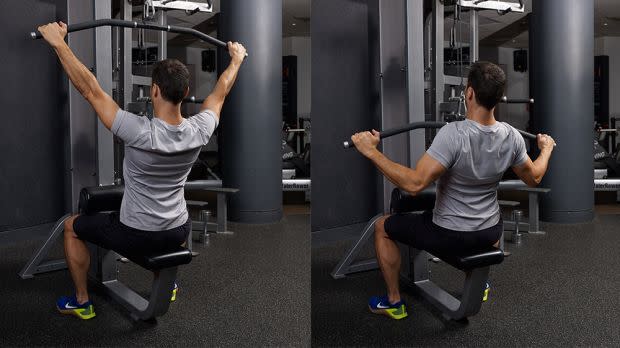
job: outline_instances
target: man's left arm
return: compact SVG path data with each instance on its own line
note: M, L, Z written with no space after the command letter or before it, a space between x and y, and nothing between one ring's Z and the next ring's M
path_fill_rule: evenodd
M427 187L441 176L447 169L439 162L432 157L425 153L419 161L414 169L404 166L393 161L388 158L376 148L379 142L379 133L373 130L373 133L367 132L358 133L352 136L352 140L355 145L357 150L373 162L373 163L393 184L411 194L416 195Z
M67 33L67 25L61 22L59 23L51 23L38 28L44 38L55 51L64 69L74 86L93 107L103 124L110 130L120 106L101 88L96 78L74 54L64 40Z

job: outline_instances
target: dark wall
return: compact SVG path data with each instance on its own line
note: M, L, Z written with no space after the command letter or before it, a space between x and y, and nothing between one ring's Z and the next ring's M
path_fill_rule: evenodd
M2 86L0 101L2 124L0 128L0 148L2 152L0 171L0 231L4 231L54 221L64 213L64 183L63 178L64 156L63 132L66 115L62 110L66 92L62 92L63 80L57 60L51 49L43 41L30 39L29 33L41 24L56 20L57 16L57 3L52 1L21 0L0 2L0 20L2 24L0 64L0 82Z
M312 43L312 125L314 134L312 147L312 215L311 228L313 232L342 227L366 221L378 211L376 199L377 189L377 173L370 163L354 150L343 150L342 141L348 139L354 132L378 127L377 120L373 121L369 108L370 90L369 86L370 74L368 38L368 7L366 1L354 0L313 0L311 29Z

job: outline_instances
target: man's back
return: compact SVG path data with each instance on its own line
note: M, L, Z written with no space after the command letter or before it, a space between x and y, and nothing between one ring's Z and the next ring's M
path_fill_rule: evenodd
M123 224L140 230L155 231L169 230L185 223L188 217L184 196L184 185L192 166L199 154L202 145L206 145L217 125L217 119L213 112L206 110L194 116L184 120L178 125L171 125L157 118L150 119L141 117L119 109L112 129L125 143L124 173L125 191L120 214L120 220Z
M428 151L429 155L441 163L447 170L437 181L437 197L434 211L433 222L439 226L453 230L470 231L481 230L496 225L500 219L500 213L497 201L497 188L503 174L509 167L517 166L525 162L527 158L525 143L519 132L506 123L498 122L490 126L485 126L471 120L449 123L440 130Z

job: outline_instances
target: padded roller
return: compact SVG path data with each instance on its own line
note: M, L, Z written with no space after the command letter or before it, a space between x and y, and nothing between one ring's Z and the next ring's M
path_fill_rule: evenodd
M120 209L124 191L124 185L111 185L107 186L84 187L80 192L79 207L79 213L88 215L106 211L119 211Z
M403 213L407 212L431 210L434 208L435 200L435 192L422 192L414 196L398 188L394 188L391 194L390 209L391 213Z

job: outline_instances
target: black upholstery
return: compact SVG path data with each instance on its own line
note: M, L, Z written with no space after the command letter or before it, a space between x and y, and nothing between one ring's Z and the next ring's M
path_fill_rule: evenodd
M484 250L479 250L470 254L464 255L444 255L430 251L429 252L440 259L458 269L465 271L477 268L479 268L501 263L504 259L504 255L503 251L492 246Z
M428 252L454 267L463 270L469 270L501 263L504 257L503 251L492 246L486 249L475 251L466 255L446 255L441 252L427 250ZM392 192L390 205L392 213L402 213L407 212L429 210L434 207L435 199L435 194L432 192L422 192L414 197L401 189L395 188Z
M414 196L398 188L396 188L392 191L390 205L390 209L392 213L402 213L407 212L431 210L434 208L435 200L435 196L434 192L421 192Z
M149 270L157 270L181 265L190 263L192 259L191 251L183 247L179 246L171 251L163 254L149 255L124 255L133 262Z
M122 200L124 191L124 185L111 185L109 186L103 186L85 187L80 191L79 208L79 213L87 215L107 211L116 211L120 210Z
M124 189L124 185L111 185L109 186L100 186L83 188L80 193L79 210L81 214L93 214L99 212L120 210ZM143 255L123 255L135 263L149 270L157 270L190 263L192 259L191 251L183 247L179 246L169 252L161 254Z

